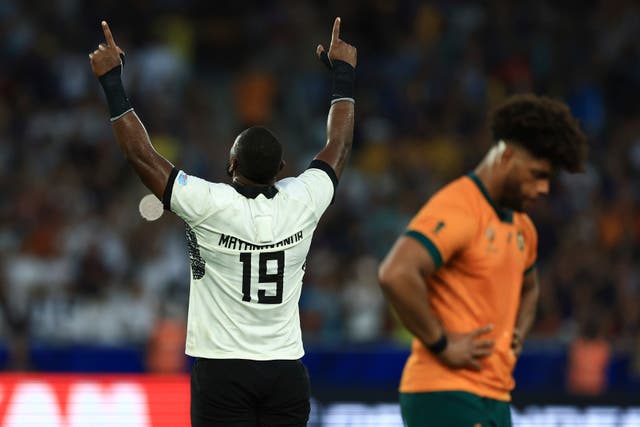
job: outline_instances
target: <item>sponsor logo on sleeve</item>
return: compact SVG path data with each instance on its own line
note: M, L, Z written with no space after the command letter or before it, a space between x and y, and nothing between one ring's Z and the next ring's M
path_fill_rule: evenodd
M177 180L178 184L183 185L181 186L186 186L187 184L188 179L188 175L181 171L178 176Z

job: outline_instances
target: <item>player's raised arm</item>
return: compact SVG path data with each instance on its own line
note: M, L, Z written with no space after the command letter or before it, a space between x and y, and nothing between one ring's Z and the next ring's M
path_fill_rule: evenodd
M97 49L89 55L92 70L100 82L104 90L110 111L112 127L114 131L117 142L128 160L145 185L161 200L173 165L154 149L145 128L135 113L125 92L121 79L123 64L124 53L116 44L106 21L101 21L106 43L99 44Z
M334 22L332 36L328 54L322 45L318 45L316 52L319 58L332 70L333 78L332 100L327 123L327 144L317 155L315 159L324 161L333 168L338 178L341 176L346 159L350 151L353 139L354 117L354 87L355 70L357 59L357 49L340 39L340 27L341 21L339 17Z

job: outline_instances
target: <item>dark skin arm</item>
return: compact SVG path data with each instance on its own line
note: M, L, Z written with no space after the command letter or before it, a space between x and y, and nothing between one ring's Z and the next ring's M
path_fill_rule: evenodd
M157 152L152 145L146 129L134 111L111 123L117 142L128 161L148 189L161 200L170 174L173 167L171 163Z
M338 178L340 178L347 158L351 148L353 138L354 118L354 104L349 101L341 101L333 104L330 109L327 124L327 145L316 155L315 159L321 160L329 164L334 170ZM357 61L357 52L356 48L343 41L339 38L340 30L340 18L336 18L334 23L331 42L328 55L331 60L340 60L346 62L355 68ZM323 45L318 45L316 52L319 57L324 50Z
M534 322L539 293L539 282L536 268L525 275L521 294L521 299L512 341L512 348L516 356L519 356L522 351L523 342L525 337L530 330Z
M173 165L156 151L152 145L147 131L135 112L131 111L111 123L117 142L131 166L132 166L145 185L157 197L161 200ZM93 72L98 78L112 69L121 65L120 55L122 51L116 44L107 23L103 20L102 27L105 36L106 44L100 44L97 50L89 55Z
M493 350L494 340L487 340L478 338L494 329L492 325L487 325L467 333L460 333L444 330L439 320L434 314L428 301L428 291L425 282L425 278L431 276L436 270L435 264L432 257L420 243L411 237L401 236L383 261L379 270L379 279L381 287L387 300L394 309L404 326L418 339L426 346L432 344L438 340L443 333L447 336L448 344L444 351L437 355L441 362L452 369L467 369L478 370L483 369L479 359L489 356Z

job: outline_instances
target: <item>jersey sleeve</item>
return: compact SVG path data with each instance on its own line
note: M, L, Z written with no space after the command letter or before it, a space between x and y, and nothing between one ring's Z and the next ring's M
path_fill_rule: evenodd
M437 268L448 261L452 256L470 243L476 234L478 225L476 217L467 206L458 202L452 202L446 194L437 194L424 206L412 220L406 230L405 235L412 237L419 241L430 254Z
M184 171L174 168L168 180L167 186L163 195L163 202L164 208L173 212L190 225L194 226L198 224L210 214L214 209L213 184L198 177L187 175Z
M297 197L303 198L308 206L312 209L317 219L321 216L333 200L338 181L337 177L333 169L326 162L319 160L315 160L310 163L310 167L297 177L286 181L286 185L291 189L297 193Z

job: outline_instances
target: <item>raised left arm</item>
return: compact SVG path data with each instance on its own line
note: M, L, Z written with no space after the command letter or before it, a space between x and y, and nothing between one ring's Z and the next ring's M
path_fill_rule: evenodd
M520 305L516 320L512 341L512 348L517 357L521 354L524 339L530 330L534 322L539 294L539 284L537 270L534 268L524 276Z
M101 43L96 50L89 55L92 70L101 83L105 92L109 106L112 126L117 142L129 163L134 169L144 184L161 200L169 178L173 165L155 150L145 128L131 106L123 88L121 78L123 52L116 44L107 23L102 20L102 27L105 37L106 43Z

